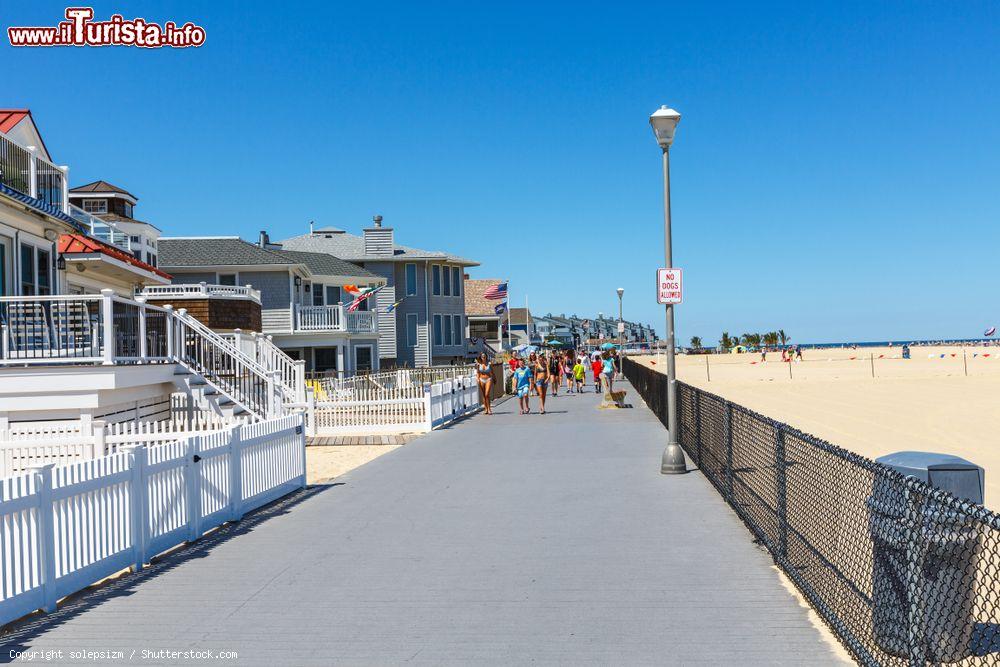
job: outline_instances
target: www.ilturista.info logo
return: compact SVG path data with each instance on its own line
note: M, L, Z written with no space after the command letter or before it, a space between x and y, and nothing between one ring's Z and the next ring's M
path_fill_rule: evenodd
M205 43L206 36L205 29L190 22L179 26L170 20L162 25L146 21L142 18L124 19L122 15L114 14L106 21L93 21L94 11L89 7L70 7L65 10L65 20L53 27L11 27L7 29L10 44L15 47L88 46L131 46L145 48L171 47L175 48L198 47Z

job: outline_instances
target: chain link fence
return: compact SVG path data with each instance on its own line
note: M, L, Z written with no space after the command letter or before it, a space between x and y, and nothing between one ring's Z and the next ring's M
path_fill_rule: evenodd
M696 465L720 493L861 665L918 665L933 664L1000 665L1000 516L977 504L959 499L882 465L704 391L678 382L679 442ZM624 375L666 427L667 376L627 359Z

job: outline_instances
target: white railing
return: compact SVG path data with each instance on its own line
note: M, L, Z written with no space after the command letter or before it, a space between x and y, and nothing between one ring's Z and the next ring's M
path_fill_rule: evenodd
M23 147L5 135L0 134L0 182L9 187L23 194L42 201L58 209L64 213L68 213L68 191L67 168L54 165L38 155L37 147Z
M113 223L101 219L71 204L67 208L67 213L74 219L89 230L89 235L103 242L117 247L131 253L132 249L130 236L121 230Z
M146 304L142 298L135 301L116 296L112 290L102 290L100 295L20 297L0 297L0 365L91 364L179 363L204 378L209 385L258 418L278 416L284 412L282 404L285 400L277 379L277 371L270 371L181 309L174 311L171 305L160 307Z
M477 382L473 375L418 385L408 384L382 390L375 394L360 393L335 395L325 400L317 400L311 392L305 405L311 435L318 436L398 434L427 432L462 416L477 411L480 407Z
M377 320L376 313L372 311L362 311L350 312L341 304L324 306L313 306L295 305L294 310L294 330L299 331L344 331L350 333L377 333Z
M407 387L421 388L424 383L466 377L474 374L474 367L469 364L459 366L442 366L401 369L356 375L352 377L342 378L331 376L321 376L312 378L306 381L307 386L313 391L318 400L348 399L355 400L373 400L384 396L385 392Z
M301 402L305 400L306 385L305 378L305 362L291 357L274 344L271 336L252 332L247 334L238 330L230 334L219 334L224 338L253 359L267 371L277 373L276 380L280 389L284 392L286 402Z
M159 553L197 539L210 530L305 486L306 482L304 424L299 414L192 437L153 447L132 447L118 453L61 467L50 464L34 467L30 473L0 480L0 626L37 610L54 611L58 600L129 567L137 571Z
M252 300L260 305L261 299L261 293L250 285L237 286L212 284L202 282L195 284L178 284L145 286L136 290L135 296L156 299L162 299L166 298L179 299L221 298Z

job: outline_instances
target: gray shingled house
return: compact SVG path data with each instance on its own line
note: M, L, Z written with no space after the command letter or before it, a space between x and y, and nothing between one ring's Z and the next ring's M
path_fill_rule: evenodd
M342 289L344 285L369 286L386 284L384 278L362 267L325 253L284 250L267 242L265 233L257 245L235 237L187 237L161 238L158 245L160 265L172 275L174 284L249 285L260 291L262 328L264 333L272 335L274 342L292 357L305 360L307 370L323 372L353 372L378 369L378 320L372 306L366 303L356 312L348 313L345 304L352 300Z
M383 226L381 216L375 216L373 226L364 229L361 237L336 228L325 228L281 241L280 246L287 250L307 251L330 254L359 265L387 280L387 287L377 295L379 336L379 355L383 366L422 366L454 363L465 358L467 353L465 300L463 292L464 272L467 267L478 266L477 262L441 251L429 251L395 244L393 228ZM389 307L398 301L398 306L390 311Z

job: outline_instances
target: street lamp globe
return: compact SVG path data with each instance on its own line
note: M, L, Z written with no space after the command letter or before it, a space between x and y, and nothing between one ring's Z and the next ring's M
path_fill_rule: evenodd
M624 290L625 289L620 287L616 290L620 300L623 296Z
M650 116L650 122L658 143L663 150L667 150L673 142L676 127L679 122L681 117L680 113L675 110L663 105Z

